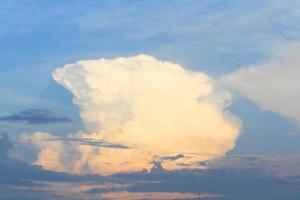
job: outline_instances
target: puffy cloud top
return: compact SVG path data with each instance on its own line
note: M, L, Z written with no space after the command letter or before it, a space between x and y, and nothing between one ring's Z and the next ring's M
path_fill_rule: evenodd
M71 135L69 137L99 141L105 141L111 144L123 145L129 148L108 148L104 146L89 145L67 141L48 141L49 145L56 142L59 148L47 147L47 143L38 146L40 152L36 163L53 170L70 171L77 173L93 173L110 174L120 172L138 171L144 169L150 169L153 160L161 160L163 167L167 169L200 168L199 161L209 160L223 155L234 146L240 130L240 124L238 119L225 110L225 103L229 98L228 93L216 91L211 79L205 74L186 70L178 64L160 61L150 56L142 55L132 57L111 59L86 60L67 65L54 71L53 76L55 81L70 91L74 96L73 101L80 107L80 114L85 126L85 130ZM74 158L65 165L66 152L74 152ZM47 159L50 155L54 158L49 166ZM32 136L33 143L39 142ZM177 159L163 159L175 157Z

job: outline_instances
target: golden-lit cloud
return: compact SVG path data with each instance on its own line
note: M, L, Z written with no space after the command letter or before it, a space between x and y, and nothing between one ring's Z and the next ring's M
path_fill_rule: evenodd
M35 133L29 140L38 146L39 153L36 163L52 170L66 171L83 174L90 173L112 174L113 173L139 171L143 169L151 169L152 161L160 160L165 169L200 168L198 162L222 156L229 150L233 148L240 131L240 121L228 111L225 106L230 99L230 94L216 89L212 81L206 74L187 70L177 64L160 61L151 56L139 55L135 57L110 59L86 60L66 65L62 68L56 69L53 73L54 80L67 89L73 94L73 102L79 107L85 130L69 135L70 140L48 140L54 137L44 132L44 141L42 146ZM105 143L114 145L102 145Z

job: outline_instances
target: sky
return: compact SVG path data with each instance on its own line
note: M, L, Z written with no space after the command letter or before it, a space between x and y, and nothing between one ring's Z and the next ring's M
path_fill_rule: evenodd
M201 0L131 1L127 0L107 1L88 0L84 1L51 0L1 0L0 8L0 199L35 199L225 199L300 199L300 84L300 0Z

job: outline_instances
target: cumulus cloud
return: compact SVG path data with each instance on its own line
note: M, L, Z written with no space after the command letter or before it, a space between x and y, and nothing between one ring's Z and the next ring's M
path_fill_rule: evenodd
M300 124L300 83L299 79L300 73L300 43L289 43L277 49L273 59L265 63L261 64L244 67L230 74L223 77L221 80L234 89L240 92L242 95L247 97L258 105L262 109L272 111L278 113L282 116L294 120Z
M143 169L150 169L152 161L158 158L168 158L160 159L165 169L200 168L199 161L207 160L222 156L229 150L233 148L240 131L240 121L226 109L226 103L229 99L228 93L215 89L213 82L207 75L203 73L185 70L182 66L169 62L164 62L147 55L139 55L133 57L125 58L90 60L85 60L66 65L62 68L56 69L53 73L54 81L68 89L73 95L73 102L80 107L80 114L85 126L85 130L69 135L70 138L81 138L81 141L90 140L104 141L110 144L118 144L129 148L107 148L100 145L83 145L77 142L59 140L49 133L36 133L25 138L36 146L39 152L36 163L41 165L48 169L78 173L94 173L109 174L123 172L139 171Z

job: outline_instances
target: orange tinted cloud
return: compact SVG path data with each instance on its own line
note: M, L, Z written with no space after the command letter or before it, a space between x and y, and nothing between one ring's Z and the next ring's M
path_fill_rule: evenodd
M162 159L162 166L167 169L199 168L198 162L222 156L229 150L233 148L240 131L240 124L238 119L227 110L225 105L230 99L230 95L224 91L218 91L214 86L211 79L204 73L189 71L177 64L160 61L151 56L139 55L134 57L124 58L79 61L73 64L69 64L54 71L53 77L56 82L70 91L73 95L73 102L80 107L80 115L85 126L85 130L70 135L70 137L100 141L123 145L130 148L110 148L92 145L85 145L69 142L64 142L64 148L57 148L57 152L50 152L46 144L39 147L38 163L49 169L79 173L93 173L110 174L114 173L138 171L151 168L151 162L160 158L174 157L179 154L183 155L173 159ZM66 154L64 149L71 149L75 152L71 164L65 164ZM60 158L54 160L55 164L48 165L46 160L54 154Z

